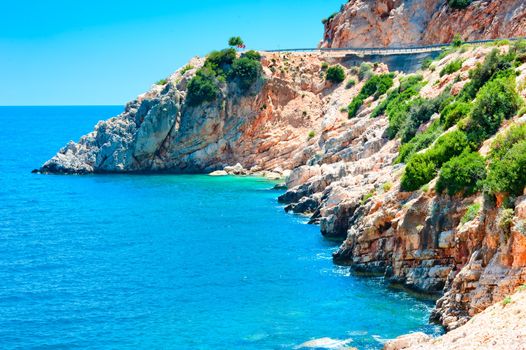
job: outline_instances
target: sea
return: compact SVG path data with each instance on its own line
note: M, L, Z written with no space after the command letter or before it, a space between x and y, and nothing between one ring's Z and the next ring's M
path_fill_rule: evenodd
M330 257L339 244L322 238L318 226L308 225L305 217L285 213L277 198L282 192L273 189L275 183L256 177L213 177L205 175L86 175L82 176L40 175L31 173L69 141L91 131L97 122L121 113L123 106L0 107L0 349L294 349L306 342L323 338L338 348L344 345L361 349L381 349L385 340L410 332L422 331L436 336L442 329L427 322L433 303L389 287L382 278L354 276L348 267L335 266Z

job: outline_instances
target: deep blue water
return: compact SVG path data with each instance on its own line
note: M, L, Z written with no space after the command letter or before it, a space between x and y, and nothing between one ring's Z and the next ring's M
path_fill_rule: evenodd
M354 339L350 345L365 349L378 349L381 340L412 331L439 332L438 328L426 324L431 305L400 292L387 289L381 279L361 278L350 275L347 268L333 266L330 257L335 245L322 239L318 227L306 225L303 218L285 214L275 200L279 192L271 190L272 183L252 178L218 178L203 176L47 176L29 174L68 141L92 130L94 123L120 112L121 107L41 107L23 108L1 107L0 116L0 349L287 349L314 338Z

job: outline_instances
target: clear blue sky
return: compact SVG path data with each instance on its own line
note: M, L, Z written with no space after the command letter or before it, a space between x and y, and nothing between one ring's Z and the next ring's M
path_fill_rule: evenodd
M148 89L154 81L167 76L195 55L203 55L214 49L223 48L231 35L242 35L249 48L315 47L322 36L323 28L320 20L338 10L345 0L155 0L148 1L124 0L5 0L2 5L2 17L0 27L0 105L85 105L122 104Z

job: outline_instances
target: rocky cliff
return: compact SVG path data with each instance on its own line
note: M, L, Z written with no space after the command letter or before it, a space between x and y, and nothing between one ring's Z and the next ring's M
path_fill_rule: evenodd
M152 172L197 173L208 172L241 162L245 169L260 170L291 169L304 164L318 149L317 138L308 134L319 135L323 130L342 131L348 122L345 114L340 112L341 103L352 97L356 90L333 85L325 81L321 63L332 59L316 54L305 55L295 54L266 54L261 59L263 74L248 92L241 92L235 83L221 83L220 96L214 101L193 106L186 101L188 83L205 61L197 58L146 93L126 105L125 110L120 116L97 123L94 131L81 138L78 142L71 142L41 167L41 172L60 173L124 172Z
M522 37L526 36L526 3L521 0L506 0L502 1L480 0L473 1L470 5L463 9L456 9L451 7L446 0L351 0L342 7L341 11L335 14L325 21L325 31L324 38L320 45L327 48L352 47L381 47L445 43L449 43L456 34L460 34L464 40L492 39L497 38Z
M209 172L225 168L230 172L245 174L269 171L286 174L288 191L279 198L288 211L309 215L311 223L319 223L323 236L344 242L334 256L335 263L348 265L357 272L383 275L391 282L419 292L440 296L432 318L452 330L464 324L473 316L512 292L526 280L526 196L512 196L513 201L505 203L499 194L496 199L479 189L467 195L437 191L437 173L433 173L428 184L413 190L405 190L401 183L412 158L398 159L409 144L415 147L414 155L424 154L441 142L439 136L468 128L471 112L447 125L444 120L446 106L465 103L471 106L470 91L476 82L513 78L513 87L504 85L526 97L526 47L521 43L514 47L466 46L450 50L417 75L389 74L386 65L343 66L344 82L328 82L328 66L345 62L324 53L303 54L299 53L263 54L260 59L262 72L248 89L241 89L238 82L218 79L219 95L212 100L195 105L188 102L188 86L204 63L204 59L195 59L188 65L128 104L120 116L98 123L93 131L76 142L70 142L39 169L45 173L139 172ZM525 123L524 110L511 109L497 134L504 135L509 128ZM492 151L494 132L474 147L475 140L464 146L485 157ZM398 118L415 115L415 120L400 121L404 128L393 134ZM484 114L497 113L488 108ZM413 131L401 137L403 130Z
M464 324L469 318L513 292L517 286L526 281L526 232L524 228L526 216L526 197L518 196L509 211L481 193L469 196L443 194L436 191L436 180L416 191L404 191L400 183L405 165L394 161L399 154L399 139L388 140L389 120L385 115L371 119L371 115L382 102L369 97L351 123L349 131L325 142L319 153L304 166L294 169L288 181L289 191L279 198L291 211L311 213L311 221L320 223L322 234L329 238L345 240L334 256L334 262L348 266L360 273L385 275L391 282L419 292L441 295L432 317L451 330ZM481 65L491 51L490 47L479 47L466 51L460 50L439 60L423 73L424 85L419 94L428 98L438 97L450 88L452 94L458 95L471 78L469 72ZM519 87L525 97L526 65L522 64L517 70ZM507 122L503 129L526 122L524 111ZM443 69L453 62L462 62L461 68L452 74L445 74ZM441 118L436 114L419 129L423 132ZM472 217L466 217L466 213L472 205L482 208ZM488 139L479 151L487 154L493 139ZM501 226L503 215L508 215L508 227Z
M420 333L409 334L388 342L383 350L460 350L473 349L480 350L484 349L499 350L526 350L526 318L524 314L526 305L526 286L521 286L515 294L506 297L503 301L492 306L472 319L464 326L436 339L432 339L424 334Z

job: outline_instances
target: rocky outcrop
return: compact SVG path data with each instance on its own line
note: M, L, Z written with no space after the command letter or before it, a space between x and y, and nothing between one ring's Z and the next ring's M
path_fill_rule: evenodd
M391 47L395 46L446 43L450 42L456 34L460 34L464 40L474 40L526 36L526 4L521 0L507 0L501 1L479 0L473 1L466 9L452 9L445 0L350 0L340 11L325 22L325 34L320 47L334 48L347 47Z
M40 172L59 173L127 172L162 172L186 173L209 172L239 163L246 169L263 170L290 169L300 165L317 149L315 138L307 138L310 131L317 133L325 117L330 116L335 124L343 119L335 104L335 96L349 96L352 92L342 87L336 88L325 82L321 68L323 58L319 55L268 54L262 58L263 76L248 92L241 92L234 82L221 85L221 97L212 102L193 107L186 102L186 86L198 68L203 65L203 60L196 58L188 64L194 69L182 69L168 78L166 85L156 85L149 91L126 105L124 112L119 116L97 124L94 131L84 136L77 142L71 142L59 151L56 156L42 166Z
M295 169L289 179L289 190L279 198L293 209L304 203L317 202L318 207L311 216L311 222L319 222L323 235L335 239L343 239L343 243L333 257L336 263L349 266L358 273L383 275L391 282L417 292L441 296L433 313L433 319L441 323L449 330L455 329L489 306L501 300L526 280L525 239L525 197L519 198L511 215L513 223L508 231L501 228L498 223L504 210L480 195L466 198L436 194L433 181L426 189L413 192L400 191L400 178L403 171L403 164L392 164L398 153L398 142L385 139L386 117L370 118L370 113L378 101L368 101L356 118L351 120L351 130L326 141L319 154L309 160L306 165ZM427 84L421 90L421 96L435 97L451 83L453 93L457 93L469 78L469 70L482 61L490 49L481 47L468 51L451 55L435 63L435 68L423 74ZM440 76L441 68L456 58L464 62L461 70L453 74ZM479 203L482 207L481 214L467 222L460 221L472 203ZM515 123L523 122L523 118L516 117ZM487 145L481 149L487 151Z
M406 336L388 342L383 349L388 350L463 350L467 349L488 350L526 350L526 294L524 287L520 287L518 292L508 296L503 301L492 306L474 317L464 326L435 339L430 338L418 333Z

